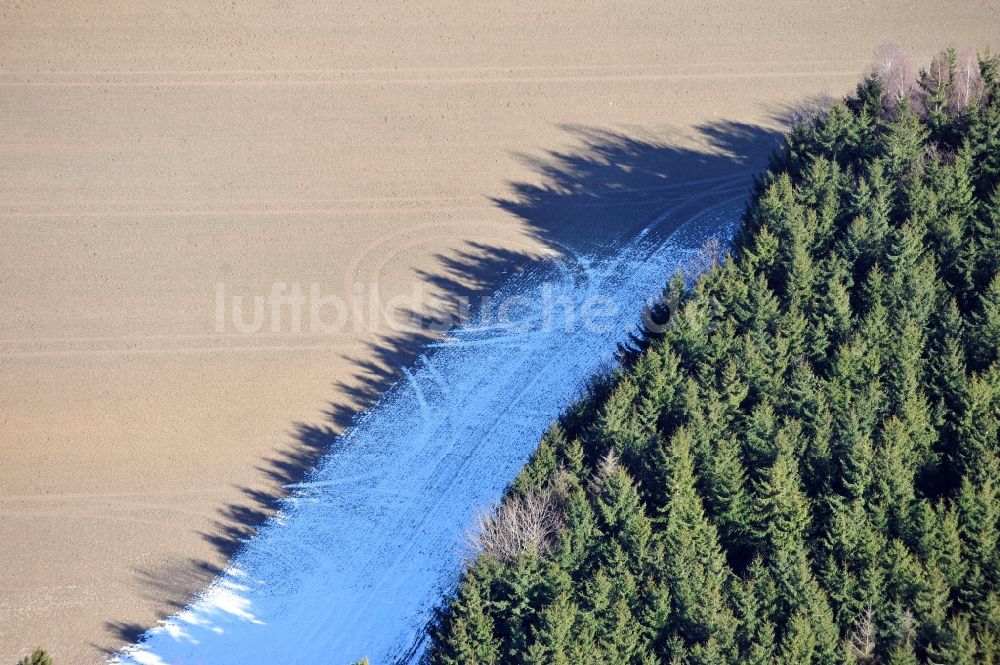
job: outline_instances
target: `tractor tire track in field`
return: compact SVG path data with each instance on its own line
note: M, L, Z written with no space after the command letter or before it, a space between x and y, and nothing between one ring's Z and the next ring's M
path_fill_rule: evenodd
M434 608L453 585L461 568L460 545L475 513L499 497L530 456L547 427L583 390L590 377L613 366L618 346L636 328L644 303L658 294L674 271L688 263L708 238L730 234L744 199L736 186L692 196L685 205L666 211L634 238L597 256L569 256L511 279L494 293L492 303L518 302L510 312L517 328L497 325L486 311L426 350L398 383L359 419L302 483L293 486L280 514L268 521L232 560L226 571L183 611L150 630L113 660L124 665L239 664L294 662L350 663L366 655L374 665L416 661L424 650L426 626ZM595 325L583 325L579 315L589 303L614 303L613 313ZM565 326L565 304L574 312L574 325ZM696 208L698 197L714 201Z

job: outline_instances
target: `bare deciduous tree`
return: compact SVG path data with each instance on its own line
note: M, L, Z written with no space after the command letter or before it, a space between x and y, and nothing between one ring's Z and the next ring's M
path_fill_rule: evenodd
M819 119L826 117L832 107L837 104L839 100L828 92L824 91L815 95L798 100L786 105L785 110L779 117L790 126L807 126Z
M555 545L556 536L564 524L561 494L558 490L558 476L552 487L539 491L532 491L508 496L504 501L477 515L473 527L465 536L465 541L467 556L470 560L481 554L501 560L510 560L530 550L542 555Z
M868 662L874 657L876 642L876 632L874 624L874 611L870 604L853 622L852 630L848 635L848 647L855 658L862 662Z
M893 42L883 42L877 48L875 54L875 62L871 68L870 73L877 75L881 81L886 92L887 101L894 104L910 97L915 86L917 72L914 64L900 44Z
M917 625L917 621L912 611L908 607L900 613L898 625L898 634L899 642L904 645L909 644L916 630Z
M974 52L965 52L958 59L957 75L954 84L952 105L954 110L962 110L981 99L985 91L985 87L980 74L979 58Z
M719 237L713 235L705 241L699 249L698 253L682 266L682 272L687 282L692 283L704 274L711 271L722 261L725 249Z

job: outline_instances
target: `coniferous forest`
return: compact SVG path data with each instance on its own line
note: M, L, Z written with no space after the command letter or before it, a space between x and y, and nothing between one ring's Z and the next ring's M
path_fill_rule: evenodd
M981 56L974 72L961 70L953 50L944 52L909 85L876 73L864 79L853 96L793 130L756 185L733 247L692 283L676 276L651 316L663 325L624 351L621 370L595 383L587 395L554 425L495 513L482 517L471 558L456 591L437 613L428 660L433 664L584 663L1000 663L1000 463L997 444L1000 403L1000 86L997 57Z

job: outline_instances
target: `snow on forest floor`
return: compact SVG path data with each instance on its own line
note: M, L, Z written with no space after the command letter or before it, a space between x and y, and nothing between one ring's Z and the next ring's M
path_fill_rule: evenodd
M414 662L425 648L425 629L433 610L454 583L461 568L461 541L475 514L495 501L529 458L546 428L582 391L590 377L613 366L617 347L638 326L643 305L660 292L673 272L689 263L710 236L728 236L742 202L731 201L703 211L664 238L661 229L677 222L665 214L630 241L595 256L563 255L551 264L513 277L491 297L494 304L507 303L510 322L496 322L497 311L485 311L438 343L430 345L398 383L364 414L282 504L282 508L233 558L226 570L186 609L152 629L113 660L124 665L350 663L367 655L373 665ZM592 319L590 326L580 320L589 311ZM575 321L566 326L567 306Z

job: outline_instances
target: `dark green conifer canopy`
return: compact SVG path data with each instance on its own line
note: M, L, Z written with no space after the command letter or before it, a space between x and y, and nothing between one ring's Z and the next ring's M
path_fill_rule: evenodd
M664 274L673 322L626 354L621 368L553 427L507 497L537 496L557 515L547 549L530 548L499 558L485 554L471 562L456 591L438 612L427 659L434 664L541 663L776 663L1000 663L1000 460L997 453L1000 404L1000 95L995 57L981 58L977 89L960 88L955 52L949 49L919 78L910 96L884 94L878 75L863 80L856 95L794 130L757 184L730 256L704 273L692 289Z

